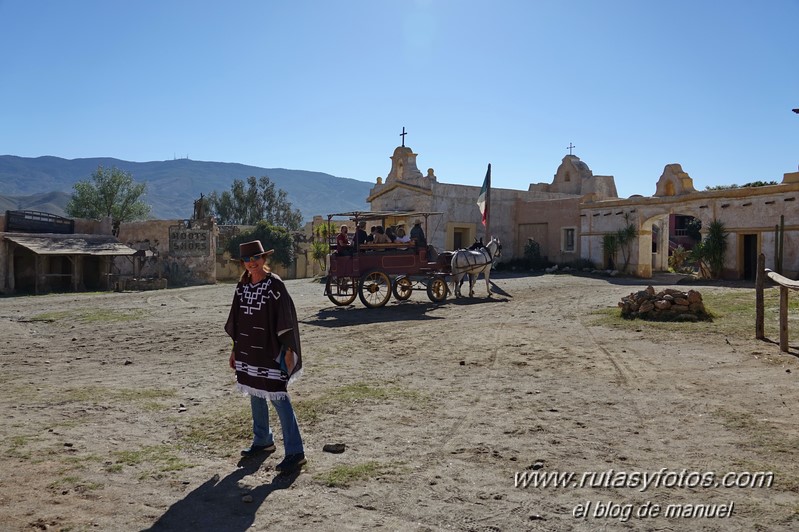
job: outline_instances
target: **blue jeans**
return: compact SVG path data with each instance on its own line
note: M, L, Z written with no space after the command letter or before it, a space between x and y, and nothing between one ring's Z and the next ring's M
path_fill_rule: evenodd
M304 452L303 444L296 418L290 400L288 398L271 401L279 417L282 430L284 449L286 455L295 454ZM270 445L274 443L274 438L269 422L269 411L266 399L250 395L253 421L253 430L254 436L253 445Z

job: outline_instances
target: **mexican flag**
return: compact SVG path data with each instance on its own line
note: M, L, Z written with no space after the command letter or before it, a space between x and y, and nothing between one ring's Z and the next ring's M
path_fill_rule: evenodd
M486 175L479 195L477 200L477 204L480 210L482 217L482 223L485 227L487 223L489 215L490 194L491 178L491 164L489 163Z

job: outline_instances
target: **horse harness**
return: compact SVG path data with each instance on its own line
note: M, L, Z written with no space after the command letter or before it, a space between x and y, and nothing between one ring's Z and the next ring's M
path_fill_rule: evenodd
M467 269L456 273L464 273L469 274L483 270L487 265L493 262L493 258L490 252L486 247L483 247L478 250L472 250L480 254L479 256L486 259L486 263L478 263L478 255L474 253L469 253L468 250L460 250L455 256L466 257ZM467 251L467 253L461 253L460 251ZM461 268L461 265L456 265L460 268Z

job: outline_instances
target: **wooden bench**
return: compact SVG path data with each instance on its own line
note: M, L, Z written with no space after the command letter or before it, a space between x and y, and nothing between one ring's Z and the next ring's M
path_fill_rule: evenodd
M415 244L411 243L401 243L393 242L395 243L369 244L361 244L358 249L364 251L375 250L383 250L404 249L413 248Z

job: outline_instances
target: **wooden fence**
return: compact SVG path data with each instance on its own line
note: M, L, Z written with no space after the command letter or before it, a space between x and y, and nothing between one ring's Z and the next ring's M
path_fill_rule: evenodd
M756 282L756 339L765 339L764 324L764 286L766 277L777 283L780 287L779 330L779 343L781 352L789 352L788 315L788 290L799 290L799 281L795 281L787 278L769 269L765 268L765 258L764 254L760 254L758 260Z

